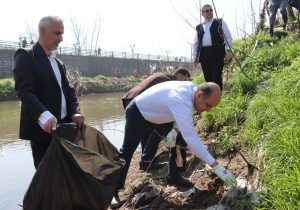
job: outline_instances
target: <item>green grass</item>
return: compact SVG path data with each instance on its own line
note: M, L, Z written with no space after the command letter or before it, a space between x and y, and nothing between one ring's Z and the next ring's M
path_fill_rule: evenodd
M263 179L262 187L266 189L267 195L261 199L261 204L259 207L252 204L253 208L264 209L300 209L300 44L299 39L295 36L287 37L281 40L278 40L265 35L259 36L252 36L248 39L238 41L235 45L236 56L240 59L241 66L234 65L229 74L229 79L225 84L224 96L219 106L215 108L209 113L202 114L203 132L209 133L213 132L217 141L217 146L213 152L217 155L223 155L235 145L237 139L241 140L242 145L246 146L250 152L262 146L263 156L259 161L262 162L264 167L259 170ZM249 201L245 201L246 205L249 205ZM253 52L255 42L257 45Z
M5 94L10 93L14 91L14 80L9 78L5 79L0 79L0 92L1 94Z
M266 207L272 206L276 209L299 209L300 199L300 131L299 127L300 123L300 114L299 116L300 105L299 101L300 95L300 58L297 58L292 65L281 72L273 75L269 82L268 87L263 90L255 96L248 110L248 116L242 131L245 140L253 145L260 141L264 141L265 153L264 161L266 166L264 169L264 184L268 190L268 198L263 202Z

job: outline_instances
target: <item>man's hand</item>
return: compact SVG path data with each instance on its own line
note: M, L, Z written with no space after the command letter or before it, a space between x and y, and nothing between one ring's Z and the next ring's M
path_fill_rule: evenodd
M165 146L169 148L175 147L176 140L177 134L176 130L174 129L173 129L167 134L166 138L161 141L161 145Z
M173 141L175 145L177 134L177 133L175 129L173 129L167 134L166 139L171 142Z
M226 51L225 56L225 61L229 63L229 61L230 63L233 57L233 55L231 51Z
M193 62L193 67L196 68L197 67L199 63L198 59L194 59Z
M53 130L54 130L56 129L57 121L55 117L53 117L49 119L44 126L44 131L51 134Z
M82 125L84 123L85 117L83 115L79 114L75 114L71 116L72 122L79 123L77 124Z
M162 139L161 144L161 146L165 146L166 147L171 148L175 147L175 141L169 141L165 138L166 139Z
M229 170L227 170L222 166L218 165L214 167L213 167L212 171L224 182L227 184L229 184L233 186L236 186L237 184L236 178L231 174Z

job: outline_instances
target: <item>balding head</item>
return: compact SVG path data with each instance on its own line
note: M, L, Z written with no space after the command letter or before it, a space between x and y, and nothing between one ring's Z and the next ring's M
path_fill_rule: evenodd
M203 92L203 96L205 97L209 97L213 93L217 95L221 98L222 93L220 88L216 83L212 82L205 82L207 83L202 83L202 84L198 86L198 90Z
M220 87L215 83L211 82L207 82L200 85L198 87L197 91L195 92L194 99L194 106L196 110L200 112L209 111L214 107L218 105L221 99L222 93Z

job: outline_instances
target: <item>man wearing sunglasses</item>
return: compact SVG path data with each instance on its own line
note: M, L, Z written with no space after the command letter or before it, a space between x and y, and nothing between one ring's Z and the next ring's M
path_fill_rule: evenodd
M202 8L202 15L204 18L204 22L200 24L196 27L196 35L194 41L193 47L193 51L194 67L201 63L201 65L204 76L206 82L214 82L218 84L221 89L223 89L222 76L222 72L224 64L224 57L227 62L231 61L232 57L231 47L232 43L232 38L229 30L225 22L221 19L213 19L213 8L209 5L204 5Z

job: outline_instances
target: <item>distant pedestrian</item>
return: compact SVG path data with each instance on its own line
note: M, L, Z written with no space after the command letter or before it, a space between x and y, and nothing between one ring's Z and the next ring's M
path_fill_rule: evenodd
M133 72L133 74L134 78L138 78L139 76L139 70L138 69L134 69Z
M116 77L120 78L121 76L121 69L119 68L115 68L115 72L114 72Z
M98 56L101 56L101 49L102 48L98 47L97 52L98 52Z
M25 36L22 42L22 48L26 48L27 44L27 41Z

